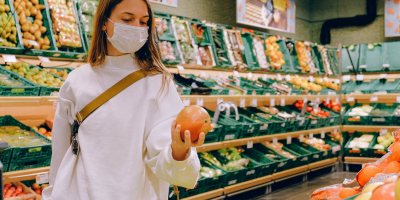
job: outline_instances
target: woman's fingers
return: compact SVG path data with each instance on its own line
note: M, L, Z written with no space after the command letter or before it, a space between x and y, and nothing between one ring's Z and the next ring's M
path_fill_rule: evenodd
M176 119L174 119L171 125L171 133L173 134L176 127Z
M193 142L192 147L201 146L204 144L205 136L205 135L203 132L199 134L199 139L195 142Z
M186 148L190 148L191 146L191 135L189 131L187 129L185 132L185 146Z
M212 123L211 126L211 130L210 130L211 132L214 128L214 125Z
M182 127L178 124L174 129L172 136L173 141L178 142L182 142L181 139L180 134L181 128Z

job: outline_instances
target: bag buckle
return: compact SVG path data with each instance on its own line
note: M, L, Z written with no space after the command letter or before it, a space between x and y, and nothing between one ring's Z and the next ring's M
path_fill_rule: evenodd
M72 146L72 151L74 155L78 155L80 151L80 148L79 143L77 139L78 132L80 124L79 123L76 119L73 124L71 126L71 130L70 143Z

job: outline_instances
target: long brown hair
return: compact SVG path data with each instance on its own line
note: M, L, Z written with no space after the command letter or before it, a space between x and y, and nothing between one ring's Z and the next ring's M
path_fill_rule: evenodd
M162 94L164 90L166 85L168 85L171 79L171 75L163 64L160 57L157 46L157 34L155 34L155 27L154 18L150 4L148 0L143 0L147 5L148 9L149 19L147 24L149 28L148 39L144 46L139 50L135 54L138 61L139 66L145 75L150 75L163 74L162 86L160 90L159 94ZM92 67L101 65L105 60L107 53L107 39L106 35L102 29L103 26L110 16L115 6L119 4L123 0L100 0L97 8L94 23L94 28L90 50L88 54L88 60Z

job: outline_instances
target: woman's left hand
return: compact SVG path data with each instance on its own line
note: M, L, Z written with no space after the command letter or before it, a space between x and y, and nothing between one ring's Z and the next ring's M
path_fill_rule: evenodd
M185 132L185 137L184 141L182 140L180 132L181 130L181 126L176 124L176 120L174 120L171 125L171 135L172 141L171 145L172 151L172 155L175 160L180 161L186 160L188 156L187 153L189 149L189 148L193 147L202 146L204 143L205 138L205 134L204 133L200 133L199 135L199 139L197 141L193 142L191 140L191 135L189 131L187 129ZM213 125L211 125L211 130L213 129Z

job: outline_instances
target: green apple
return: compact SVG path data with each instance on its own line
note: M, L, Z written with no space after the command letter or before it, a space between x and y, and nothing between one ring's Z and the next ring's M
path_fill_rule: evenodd
M376 183L371 183L367 185L367 186L363 188L362 193L365 194L363 193L367 193L371 192L371 193L378 187L382 185L384 185L384 183L382 182L374 182Z
M363 193L356 197L354 200L370 200L371 196L372 196L372 192L366 192L368 193Z
M378 136L377 140L379 144L380 142L380 144L383 143L385 140L386 142L386 137L384 136Z

